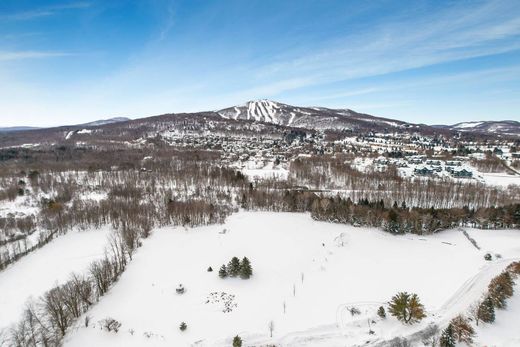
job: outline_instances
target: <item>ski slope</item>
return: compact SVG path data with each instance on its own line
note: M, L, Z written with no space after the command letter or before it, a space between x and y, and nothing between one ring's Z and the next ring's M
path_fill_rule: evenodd
M395 236L377 230L313 221L307 214L242 212L229 217L227 224L190 229L166 228L156 230L139 251L117 284L88 314L92 322L87 328L80 321L65 339L65 346L229 346L233 336L239 334L247 345L264 345L271 343L283 346L332 346L361 345L369 341L373 345L396 336L413 336L432 324L443 324L478 299L493 276L499 273L512 259L520 257L520 231L495 231L467 230L480 245L480 250L474 247L459 230L453 230L430 236L403 235ZM419 325L405 326L390 317L383 321L374 315L379 304L386 302L398 291L416 292L427 309L428 317ZM217 275L220 264L227 263L232 256L247 256L252 262L254 274L250 281L235 278L221 279ZM102 331L97 322L110 316L123 324L119 333ZM223 302L215 302L214 291L228 299L233 312L222 313ZM487 263L482 257L488 251L501 254L504 259ZM353 305L362 311L361 316L351 317L344 308ZM186 294L177 295L174 290L181 282L186 288ZM374 319L376 323L371 327L375 334L368 335L367 318ZM189 328L182 333L177 326L184 321ZM273 338L269 336L268 323L274 322ZM205 271L211 265L213 272Z

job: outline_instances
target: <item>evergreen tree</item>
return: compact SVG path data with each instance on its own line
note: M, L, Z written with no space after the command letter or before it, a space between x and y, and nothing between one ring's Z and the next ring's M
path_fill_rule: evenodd
M212 272L213 270L211 266L209 268L208 266L207 272Z
M228 276L228 272L226 266L227 265L222 265L219 271L219 277L222 278L226 278Z
M240 268L240 277L243 279L249 279L252 275L252 269L251 264L248 258L246 257L244 257L241 263Z
M385 310L383 306L380 306L378 309L377 313L380 318L386 318L386 314Z
M451 324L452 323L450 323L447 328L443 330L439 340L440 347L456 347L456 344L455 339L453 333L453 328Z
M463 342L470 346L473 342L473 337L475 333L473 328L467 319L462 315L458 315L457 317L453 318L450 324L452 327L453 337L459 342Z
M179 328L181 331L185 331L187 328L187 324L184 322L182 322L179 327Z
M232 347L242 347L242 340L238 335L233 338L233 340Z
M480 320L486 323L490 323L494 322L495 318L495 312L493 303L492 298L488 297L479 305L478 312L478 316Z
M240 261L237 257L233 257L229 263L227 268L228 274L231 277L235 277L239 275L240 271Z
M401 232L400 228L399 215L396 211L395 209L391 209L390 211L389 209L388 215L387 222L385 230L392 233L399 233Z
M506 300L513 295L513 287L514 283L509 272L505 271L498 276L492 279L491 283L489 284L488 289L489 296L493 302L495 308L502 309L506 307Z
M407 324L412 324L420 321L426 316L424 312L424 306L420 302L419 297L415 294L410 294L406 292L400 292L394 296L389 304L389 312L399 320Z

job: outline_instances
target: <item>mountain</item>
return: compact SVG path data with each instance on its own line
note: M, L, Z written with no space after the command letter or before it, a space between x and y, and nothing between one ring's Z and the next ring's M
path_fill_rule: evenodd
M98 120L86 123L68 126L71 127L92 127L99 126L116 123L123 122L130 120L130 118L122 117L115 117L113 118ZM15 126L13 127L0 127L0 133L15 132L27 131L32 130L45 129L40 127L20 126Z
M501 121L474 121L457 123L453 125L435 125L434 127L455 131L462 132L473 132L477 133L498 134L518 136L520 135L520 122L512 120L503 120Z
M234 120L246 120L269 123L279 125L292 127L325 130L367 130L371 129L376 131L385 130L391 131L391 130L407 128L418 128L422 126L401 121L373 116L356 112L349 109L332 109L321 107L304 107L294 106L263 99L263 100L250 101L243 105L230 107L215 112L223 118Z
M375 133L389 134L394 133L407 138L418 135L443 138L448 140L456 137L462 139L456 134L462 134L465 140L487 137L492 139L498 136L520 137L520 123L513 121L496 121L461 123L451 126L433 126L412 123L360 113L349 109L334 109L322 107L303 107L290 105L268 100L257 100L219 110L202 112L167 114L131 120L123 117L114 118L77 125L11 132L0 132L0 147L20 146L26 144L51 145L66 144L76 144L98 146L122 146L150 144L154 145L169 144L181 141L187 137L200 139L199 144L209 137L222 136L242 139L250 137L269 139L277 139L298 136L315 136L321 133L331 139L340 139L349 136L371 136Z

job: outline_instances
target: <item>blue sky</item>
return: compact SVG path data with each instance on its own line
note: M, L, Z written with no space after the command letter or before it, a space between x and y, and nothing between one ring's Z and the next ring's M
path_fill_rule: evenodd
M295 105L349 108L362 112L420 123L434 124L476 120L520 119L520 0L486 1L452 0L448 1L340 0L111 0L59 1L1 0L0 5L0 126L26 125L43 126L70 124L118 116L140 117L173 112L212 110L243 103L248 100L266 98Z

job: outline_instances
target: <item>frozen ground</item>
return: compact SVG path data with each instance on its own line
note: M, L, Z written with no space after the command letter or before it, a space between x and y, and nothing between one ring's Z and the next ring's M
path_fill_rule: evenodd
M86 270L90 263L103 255L108 235L108 228L98 230L84 231L71 231L65 235L58 237L42 248L24 257L6 269L0 272L0 330L19 320L24 308L25 302L31 297L36 298L51 288L57 283L63 283L72 272L78 272Z
M284 213L247 213L241 212L230 217L225 225L203 227L194 229L168 228L156 230L139 251L117 284L88 314L92 323L86 329L80 321L66 339L64 346L229 346L232 337L238 334L243 338L246 346L274 343L284 346L339 346L363 344L367 341L375 342L396 336L408 336L432 323L443 324L456 314L462 312L482 294L491 278L500 272L512 259L520 256L520 231L491 231L467 230L479 244L481 251L474 247L459 230L453 230L430 236L394 236L375 230L313 221L309 215ZM399 290L418 293L428 312L428 318L418 325L407 328L391 317L383 321L375 317L375 310ZM249 280L218 278L218 268L233 256L246 256L252 261L254 276ZM123 324L118 334L102 331L97 322L108 317L115 318ZM226 297L235 296L229 303L234 311L223 313L223 302L216 302L210 294L215 292ZM502 255L504 259L486 263L482 257L487 251ZM363 313L353 319L346 309L356 305ZM376 323L372 325L375 335L368 335L367 318L374 319ZM186 288L186 294L178 295L174 291L181 282ZM268 324L274 322L273 338L269 337ZM189 326L183 333L178 327L183 320ZM211 265L213 272L205 271Z

